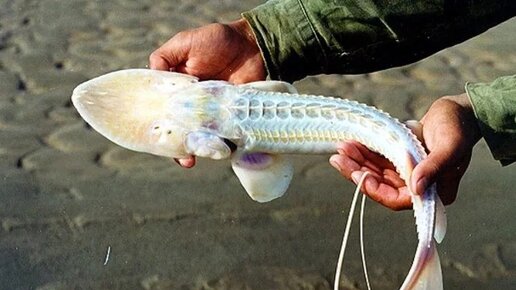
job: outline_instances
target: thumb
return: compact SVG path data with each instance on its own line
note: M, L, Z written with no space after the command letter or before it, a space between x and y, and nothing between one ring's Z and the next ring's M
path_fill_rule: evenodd
M172 38L160 47L150 54L149 59L149 66L151 69L162 70L173 70L179 65L187 61L189 49L189 42L181 41L182 36L179 34Z
M150 69L167 71L172 67L165 58L158 54L154 52L150 55L149 60L149 65Z
M435 182L440 174L451 164L454 162L456 158L454 150L450 149L454 146L442 146L430 152L428 156L417 165L414 169L411 176L411 191L417 194L423 194L423 193L429 185Z

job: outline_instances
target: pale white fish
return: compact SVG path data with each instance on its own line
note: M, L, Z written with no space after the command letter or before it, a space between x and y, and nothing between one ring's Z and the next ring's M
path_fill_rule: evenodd
M297 94L295 88L288 83L273 81L256 82L244 85L233 85L223 81L199 81L194 77L176 73L141 69L133 69L113 72L88 81L78 86L73 92L72 101L82 117L96 130L115 143L132 150L170 157L181 158L192 155L217 159L231 158L232 167L244 188L255 201L266 202L283 195L288 187L293 175L293 168L285 154L320 154L335 153L339 143L346 140L354 140L383 155L391 161L407 184L414 166L426 157L424 149L415 136L407 127L387 114L372 107L353 101L336 98ZM434 237L440 242L444 236L446 226L444 209L437 195L435 185L431 185L423 195L411 195L419 241L413 263L401 289L442 289L442 274ZM231 152L232 144L236 146L236 152Z

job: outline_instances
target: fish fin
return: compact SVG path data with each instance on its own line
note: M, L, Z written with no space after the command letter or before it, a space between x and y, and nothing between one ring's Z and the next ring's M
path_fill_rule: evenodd
M167 120L168 108L166 104L169 100L172 93L182 91L182 89L198 81L195 77L177 73L144 69L129 69L109 73L90 80L81 84L74 89L71 99L81 117L97 131L118 145L137 151L173 157L174 149L170 143L170 136L160 139L160 136L172 132L169 124L165 124ZM156 128L162 131L157 132Z
M232 167L240 182L252 199L259 202L267 202L282 196L287 190L293 175L293 167L289 160L283 156L264 153L259 152L247 153L236 151L232 158Z
M248 88L263 91L277 92L297 94L297 89L291 84L286 82L280 81L256 81L258 82L253 82L240 85L237 86L243 88Z
M211 133L207 132L199 131L188 133L185 139L185 146L187 153L191 154L196 156L209 158L214 159L223 159L228 158L231 154L231 148L227 145L223 139Z
M447 221L445 208L441 200L437 194L436 197L435 204L436 208L435 227L434 233L434 237L437 242L437 243L441 243L445 236L447 229Z
M412 132L417 138L420 141L424 140L423 139L423 127L422 123L417 120L408 120L404 122L405 124Z
M430 243L419 243L414 262L400 290L443 290L443 283L441 266L435 241L432 240Z

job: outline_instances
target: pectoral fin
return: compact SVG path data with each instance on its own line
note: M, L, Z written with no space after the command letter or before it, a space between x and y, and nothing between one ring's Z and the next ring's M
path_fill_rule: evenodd
M239 179L242 185L253 200L260 202L267 202L282 196L287 190L293 175L293 166L286 158L282 156L256 152L252 153L243 153L237 151L232 158L232 168Z
M186 136L185 143L185 147L188 153L197 156L201 157L205 157L213 159L223 159L228 158L231 154L231 150L229 146L225 143L223 139L213 134L206 132L199 131L190 133Z

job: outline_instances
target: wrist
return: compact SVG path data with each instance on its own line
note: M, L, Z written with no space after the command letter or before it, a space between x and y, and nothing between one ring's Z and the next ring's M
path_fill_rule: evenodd
M237 46L233 48L237 53L238 57L242 63L242 70L238 77L236 77L230 81L237 83L242 83L260 80L265 80L267 75L264 58L256 37L253 29L247 20L243 18L226 25L233 31Z
M452 101L464 108L464 110L470 111L473 112L473 108L471 102L468 97L466 93L464 93L460 95L451 96L447 96L443 97L443 99Z
M242 38L252 46L257 49L259 49L256 38L251 27L247 21L243 18L240 19L232 22L227 25L242 37Z
M476 144L480 140L481 136L481 131L479 127L477 119L474 112L473 106L466 92L460 95L442 97L442 99L454 102L456 104L460 107L460 115L462 120L462 124L467 131L470 138L471 144Z

